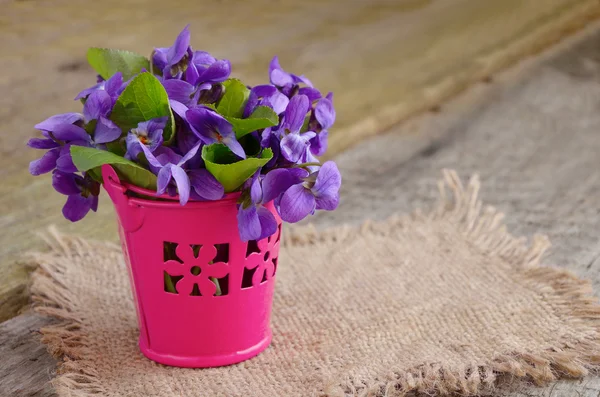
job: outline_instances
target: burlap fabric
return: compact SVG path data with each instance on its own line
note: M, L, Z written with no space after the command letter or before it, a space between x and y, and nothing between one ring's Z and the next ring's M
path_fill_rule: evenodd
M270 348L252 360L228 367L198 370L172 368L152 363L138 352L136 319L127 276L119 247L51 233L46 237L53 251L34 256L39 265L32 288L38 311L59 319L57 324L42 330L43 339L53 353L65 358L54 382L59 396L158 396L212 397L221 396L401 396L413 391L435 394L459 393L465 395L488 392L501 375L543 383L562 376L579 377L600 363L599 307L589 285L565 271L537 266L548 243L544 237L535 237L531 246L507 233L502 223L502 215L491 208L483 208L477 197L479 183L474 177L465 189L453 172L446 172L439 206L427 214L394 217L382 223L318 231L311 227L285 229L273 313L274 338Z

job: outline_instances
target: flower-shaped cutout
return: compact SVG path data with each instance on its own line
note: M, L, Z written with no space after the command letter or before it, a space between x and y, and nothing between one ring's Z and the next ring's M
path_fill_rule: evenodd
M251 269L256 269L252 277L252 285L255 286L259 285L263 279L269 280L274 276L276 268L277 258L273 256L273 252L278 252L279 246L280 227L274 234L267 238L257 241L257 245L259 252L252 252L246 259L246 268Z
M211 296L215 295L217 288L210 278L223 278L229 273L228 264L223 262L212 263L217 255L217 248L212 245L201 245L197 258L194 254L194 250L190 244L179 244L176 248L176 253L183 263L175 260L169 260L165 262L165 271L172 276L184 276L176 283L176 289L179 294L187 295L191 295L195 285L197 285L202 296Z

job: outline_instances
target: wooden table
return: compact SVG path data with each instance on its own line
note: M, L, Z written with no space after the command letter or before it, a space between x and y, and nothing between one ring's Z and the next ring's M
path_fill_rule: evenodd
M429 113L392 128L387 135L372 139L336 157L344 177L342 203L337 212L318 215L314 220L320 227L345 222L359 223L366 218L380 218L430 204L436 194L435 183L442 167L456 168L463 177L479 171L483 181L483 199L505 211L512 232L528 236L537 232L549 234L555 247L546 264L568 267L600 287L600 242L597 224L600 217L600 171L598 167L600 119L600 26L595 26L551 52L474 86L466 93ZM250 54L241 43L226 42L223 27L211 25L219 42L217 55L233 53L243 75L253 80L265 72L255 65L267 62L267 54L280 47L294 70L311 70L320 84L339 91L340 127L353 133L336 135L334 146L338 151L359 139L357 124L369 135L423 107L436 104L474 79L481 79L516 56L499 49L512 48L504 41L487 42L471 30L473 51L461 63L449 56L460 42L444 38L443 30L416 45L399 42L402 35L389 27L408 21L406 12L421 13L420 17L435 15L455 27L458 16L450 17L446 2L409 2L414 8L380 10L385 16L369 14L357 2L345 8L334 2L308 3L302 6L287 5L296 15L309 15L309 6L318 8L322 15L314 23L326 30L297 24L304 33L283 37L271 37L266 50ZM91 77L80 57L91 36L102 44L138 49L151 42L171 41L184 14L174 11L164 17L178 24L165 23L153 29L157 16L144 14L138 35L127 35L116 12L112 20L100 19L97 25L56 25L67 2L52 1L44 20L39 8L48 5L8 2L0 19L0 34L12 29L2 46L13 46L9 56L0 60L2 68L11 72L0 77L0 122L14 134L3 133L0 139L2 154L0 173L5 178L0 188L0 223L4 226L0 241L0 268L6 281L0 285L0 316L10 317L24 305L27 261L19 259L26 249L42 245L31 237L32 230L53 222L65 230L99 238L116 238L114 216L107 199L95 219L72 226L61 221L59 211L62 198L51 193L47 178L29 179L24 170L33 153L20 149L31 132L25 127L62 108L70 110L63 90L76 91ZM53 377L55 362L38 341L36 330L49 321L27 312L0 324L0 396L53 396L53 391L46 382ZM600 396L600 379L592 377L576 382L559 382L547 389L521 388L511 396ZM51 33L39 36L5 17L37 17ZM361 51L338 50L330 41L318 41L322 34L349 35ZM550 1L555 5L587 15L597 2ZM363 83L372 65L361 60L366 54L388 66ZM394 42L388 46L373 43L364 38L377 33L393 36ZM312 43L303 56L294 60L292 52L302 43ZM249 27L247 39L266 36L266 30ZM77 11L87 15L98 11L96 1ZM409 57L417 48L430 48L423 57ZM106 33L115 29L121 41L113 43ZM397 52L392 58L390 48L406 52L406 62ZM330 19L339 14L343 22L331 26ZM378 107L381 97L394 106ZM455 65L450 71L441 70L441 65ZM331 68L318 67L318 62L330 63ZM128 7L114 1L117 11ZM402 92L396 95L390 93L390 86ZM489 13L503 9L497 5ZM405 29L420 29L410 24ZM465 6L474 4L463 0Z

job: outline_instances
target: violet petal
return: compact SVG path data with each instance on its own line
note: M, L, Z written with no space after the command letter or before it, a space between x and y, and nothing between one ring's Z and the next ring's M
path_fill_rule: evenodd
M303 219L314 212L316 204L315 199L311 191L305 188L302 184L291 186L281 197L279 211L281 218L285 221L291 223L295 223Z
M84 129L80 127L73 124L63 124L56 126L52 134L57 140L64 141L90 141L90 137Z
M65 124L72 124L78 121L83 120L84 116L79 113L65 113L52 116L42 122L35 125L35 128L39 130L48 131L52 132L58 125Z
M339 203L339 190L341 186L341 175L334 161L327 161L321 166L315 183L311 190L316 198L317 202L317 208L319 209L332 210L336 208Z
M55 190L60 193L65 195L69 195L80 194L81 190L77 184L76 179L84 179L79 176L75 174L71 173L66 173L55 170L52 176L52 185Z
M37 149L51 149L60 146L58 143L51 139L39 138L32 138L28 141L27 145L32 148Z
M224 197L224 188L207 169L196 169L194 170L188 171L188 175L191 185L194 190L202 199L209 200L218 200Z
M106 91L102 90L98 90L91 93L88 97L84 105L83 112L86 123L92 120L97 120L101 116L107 116L111 110L112 106L112 100L110 96Z
M72 194L74 195L69 195L65 204L63 207L62 212L65 218L73 222L81 220L88 213L92 206L93 202L93 196L84 197L80 194Z
M268 209L262 206L258 206L257 213L261 228L261 233L257 240L260 240L266 238L276 233L278 226L274 216Z
M315 108L315 117L318 122L323 129L328 129L335 123L336 113L332 101L326 98L322 98L317 104Z
M309 141L299 134L295 133L287 134L280 142L281 153L286 160L293 162L297 162L307 150L309 146Z
M267 203L273 200L277 197L282 194L293 185L301 183L303 176L308 176L307 172L301 169L297 169L305 174L299 176L297 172L292 172L292 169L278 168L280 169L274 169L267 173L262 182L263 196L263 202Z
M241 205L238 209L237 216L238 226L240 238L243 241L257 240L261 235L261 225L260 220L258 216L256 207L255 205L251 205L244 209Z
M172 175L175 182L177 186L179 196L180 204L184 205L188 202L190 193L190 182L189 178L184 170L180 166L174 165L170 165Z
M286 109L284 119L282 124L282 128L291 132L299 132L304 122L305 117L309 109L310 104L307 96L303 95L295 95L289 102Z
M102 116L100 116L97 123L94 135L94 139L95 143L100 144L105 143L112 142L118 139L121 135L122 131L115 123L108 119Z
M30 162L29 169L30 174L35 176L43 174L52 171L56 167L56 163L60 153L60 148L56 148L50 150L43 155L40 159L34 160Z
M158 173L157 178L157 195L161 195L164 194L171 179L172 175L171 168L174 165L168 164L161 168Z

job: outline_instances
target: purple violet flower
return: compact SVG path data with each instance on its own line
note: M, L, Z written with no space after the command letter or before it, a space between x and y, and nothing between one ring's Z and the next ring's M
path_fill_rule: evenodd
M190 64L185 73L185 78L187 82L196 85L204 86L200 89L205 89L210 88L210 85L214 83L220 83L229 78L231 71L231 63L228 59L218 60L207 52L203 51L194 51Z
M51 171L56 168L60 171L70 173L78 171L71 159L70 149L71 145L94 147L116 140L121 136L121 131L119 127L107 118L112 108L112 101L108 93L102 89L90 93L83 109L83 115L78 113L69 113L52 116L34 127L41 130L48 139L44 140L36 139L28 143L30 147L40 148L52 146L50 140L54 141L59 146L54 146L41 158L30 163L29 171L33 175L38 175ZM96 122L93 138L79 125L92 122Z
M196 155L201 145L198 144L182 157L174 152L170 148L162 147L164 152L155 157L146 145L140 145L147 159L157 176L157 195L161 195L166 192L172 178L177 188L181 205L185 205L189 199L190 195L190 179L185 170L181 167L189 160Z
M75 98L75 100L87 98L90 94L98 90L102 90L106 91L114 102L126 87L126 84L123 83L122 72L117 72L107 80L102 79L102 77L98 76L98 83L92 87L86 89L80 92Z
M299 76L284 71L281 67L277 56L275 56L270 63L269 70L269 77L272 84L282 89L285 94L289 96L289 91L295 86L302 83L309 87L313 87L312 83L305 77L303 75Z
M238 207L238 212L237 216L239 233L242 241L259 240L263 239L273 234L277 231L277 222L271 212L260 203L263 201L263 194L260 179L260 169L249 179L244 184L242 192L241 201Z
M265 106L271 108L278 115L284 112L289 103L288 97L278 91L276 87L272 85L260 85L252 88L243 114L243 118L246 118L250 116L257 106Z
M52 116L42 122L35 125L35 128L40 130L46 138L33 138L29 140L28 146L37 149L50 149L40 159L34 160L30 163L29 168L30 173L35 176L49 172L56 168L59 157L68 153L68 148L65 150L65 141L76 140L83 140L87 141L89 137L85 131L71 123L81 123L83 119L83 115L79 113L65 113ZM70 169L62 169L66 172L70 172Z
M317 209L334 210L339 205L339 191L341 184L341 175L335 163L329 160L323 164L319 170L310 174L304 170L296 169L276 169L269 172L263 182L263 201L275 199L279 207L279 214L284 221L294 223L303 219Z
M33 138L28 142L28 146L38 149L51 149L40 158L31 162L29 168L30 173L35 176L49 172L56 168L64 172L74 172L76 169L70 160L69 144L64 143L70 141L80 142L87 146L89 139L89 135L81 128L72 124L57 124L53 126L48 125L48 128L52 128L52 131L46 131L47 135L53 137L48 139Z
M189 24L179 33L172 47L166 48L156 48L153 53L152 57L152 61L155 66L162 71L163 77L165 79L175 78L179 79L188 68L190 59L193 57L193 52L189 44L190 42Z
M65 218L73 222L81 220L91 210L96 212L98 204L98 197L100 189L100 184L92 179L89 175L85 174L82 176L72 173L65 173L55 169L52 178L52 184L55 190L60 193L68 196L66 203L63 207L62 212Z
M146 146L153 153L163 142L163 129L165 128L167 121L167 117L162 117L138 123L138 126L129 132L126 138L126 144L127 150L125 158L133 160L137 159L138 154L142 152L142 145Z
M190 109L186 112L186 118L192 130L205 144L220 143L224 144L235 154L243 159L247 158L246 157L244 150L236 138L231 124L223 117L209 108L201 107Z
M83 111L84 121L87 123L97 120L93 136L93 144L103 144L111 142L118 139L121 135L121 130L115 123L108 119L109 115L112 110L113 102L109 94L103 90L98 90L90 94L84 105Z
M316 133L311 131L300 133L305 118L310 106L308 98L304 95L295 95L290 101L286 109L280 129L283 135L280 143L281 153L284 158L295 163L306 153L309 148L311 139L315 137Z
M281 67L277 55L272 60L269 67L269 75L271 83L280 89L282 93L291 98L297 94L305 95L309 98L310 104L322 97L320 91L313 87L312 82L302 75L298 76L284 71ZM300 87L300 84L304 84L304 87Z

